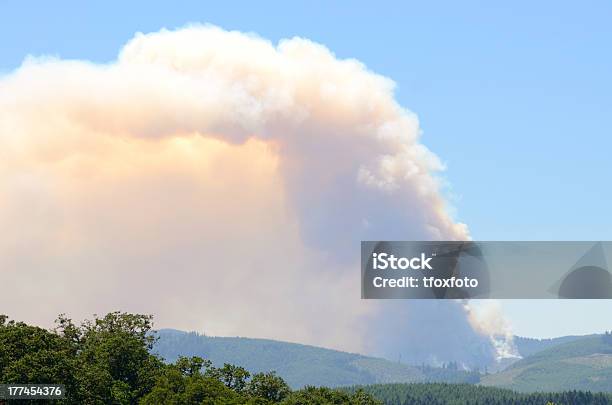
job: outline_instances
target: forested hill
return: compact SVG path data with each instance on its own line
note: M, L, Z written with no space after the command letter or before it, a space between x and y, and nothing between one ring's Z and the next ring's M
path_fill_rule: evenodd
M248 404L275 405L333 404L342 405L399 405L410 404L447 405L505 404L524 405L553 403L557 405L612 404L610 394L576 391L545 394L525 394L502 389L464 384L392 384L338 389L311 386L296 390L289 387L283 377L273 371L251 373L242 366L228 363L231 358L244 358L252 371L255 363L280 370L298 381L309 379L316 381L305 383L318 385L317 378L340 385L350 380L382 379L397 376L413 379L449 378L453 376L473 377L470 373L458 371L456 364L440 369L407 366L379 359L313 347L258 339L212 338L176 331L163 331L157 350L153 349L155 337L151 330L152 316L114 312L77 324L63 315L57 319L55 329L49 330L12 320L0 313L0 383L21 384L40 384L52 382L64 384L65 404L210 404L239 405ZM596 390L611 386L612 333L578 340L542 351L518 362L507 370L508 385L514 384L545 391L566 391L586 382ZM162 361L154 352L162 352L165 344L168 359L177 353L200 351L216 363L202 357L181 357L170 363ZM503 374L484 376L496 379ZM0 404L5 403L6 397L0 397Z
M483 377L481 383L485 385L509 388L522 391L554 391L568 389L575 389L612 392L612 334L596 335L575 340L540 351L513 364L502 372Z
M158 330L159 339L153 350L170 363L180 356L199 356L209 359L216 365L221 366L225 363L240 364L252 372L266 372L274 370L292 387L297 388L309 385L333 387L351 385L396 382L417 382L434 381L475 383L479 381L479 374L457 370L456 366L450 365L446 368L416 367L381 359L317 347L271 340L234 337L209 337L192 332L185 332L169 329Z

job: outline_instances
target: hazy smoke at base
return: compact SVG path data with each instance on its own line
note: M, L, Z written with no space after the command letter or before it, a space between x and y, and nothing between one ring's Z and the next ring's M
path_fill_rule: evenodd
M61 60L28 60L18 70L0 80L0 223L12 232L0 235L0 265L5 277L16 284L0 296L0 308L14 316L43 324L60 311L82 316L114 309L156 313L159 326L204 330L212 334L265 336L354 350L378 350L370 347L371 335L386 333L387 305L361 302L358 297L358 242L363 239L468 239L467 228L449 218L435 175L443 166L418 140L420 131L416 117L395 102L392 81L371 72L356 60L339 60L323 46L298 38L282 41L276 46L255 36L209 27L196 27L137 36L124 47L117 61L107 65ZM447 321L447 312L431 309L432 328ZM462 333L476 333L464 327Z
M473 328L483 335L488 337L494 349L495 359L498 362L507 359L515 359L521 357L514 342L514 335L511 326L507 320L503 317L501 308L498 300L472 300L463 303L464 309L468 315L468 319Z

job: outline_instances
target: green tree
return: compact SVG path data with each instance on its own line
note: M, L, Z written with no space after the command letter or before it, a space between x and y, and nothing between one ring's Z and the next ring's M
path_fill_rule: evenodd
M266 400L273 403L276 403L281 401L288 396L291 390L284 380L281 377L277 376L275 372L271 372L267 373L256 373L248 383L246 389L247 394L252 397Z
M66 385L66 404L136 404L140 398L151 390L163 365L160 359L150 353L154 339L151 330L151 316L113 312L102 318L95 318L77 326L68 318L61 314L57 321L57 327L51 331L9 320L6 316L0 316L0 382L27 383L59 383Z
M131 404L137 403L138 399L151 390L163 364L160 359L150 353L155 339L151 332L152 322L151 316L113 312L101 318L85 321L80 327L76 327L70 320L60 317L56 331L61 336L77 345L77 352L79 396L84 403L96 404L100 403Z
M0 318L0 383L40 384L47 383L56 383L60 382L66 386L69 400L76 401L78 366L74 356L75 351L71 344L60 336L54 333L38 327L28 325L22 322L9 321L3 314Z
M175 405L194 405L198 404L213 405L224 405L243 404L247 403L247 399L227 386L218 378L213 377L214 374L220 376L207 360L197 357L188 358L180 357L175 363L165 367L158 377L152 390L141 399L140 403L146 405L162 404ZM205 372L201 373L204 367Z
M210 375L217 378L225 384L225 386L237 392L242 392L246 388L247 380L250 376L250 374L247 370L242 367L229 364L225 363L223 367L219 369L214 369L209 372L209 376Z

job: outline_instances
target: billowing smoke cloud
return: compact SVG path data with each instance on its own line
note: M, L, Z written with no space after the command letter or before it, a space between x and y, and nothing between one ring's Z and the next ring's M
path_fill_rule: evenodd
M373 345L371 321L382 326L375 332L384 335L384 319L409 331L413 326L392 316L403 312L394 306L359 301L358 250L361 239L467 239L467 228L449 218L435 174L443 168L436 156L420 143L418 119L394 100L392 81L371 72L356 60L339 60L325 47L300 38L281 41L277 46L255 36L208 27L196 26L137 36L127 43L115 62L104 65L57 59L28 59L19 69L0 80L0 266L4 282L0 299L0 308L11 316L43 324L62 311L80 317L116 309L156 314L157 326L201 330L211 334L264 336L354 350L382 351ZM448 304L444 312L424 303L421 310L429 315L432 327L448 321L449 315L475 336L458 304Z

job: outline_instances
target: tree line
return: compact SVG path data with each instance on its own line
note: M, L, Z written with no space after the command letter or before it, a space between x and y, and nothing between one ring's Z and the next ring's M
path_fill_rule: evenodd
M506 389L468 384L428 383L417 383L415 384L386 384L346 388L347 392L352 393L360 390L370 394L387 405L548 405L605 405L612 404L612 395L603 393L594 393L586 391L572 391L552 393L521 393Z

